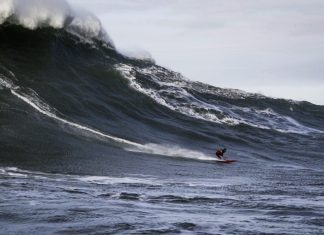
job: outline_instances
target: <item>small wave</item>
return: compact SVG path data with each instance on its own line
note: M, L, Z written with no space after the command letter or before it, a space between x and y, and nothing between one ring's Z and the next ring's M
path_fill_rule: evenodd
M239 178L229 178L225 183L223 180L219 180L202 178L198 180L195 178L187 178L180 182L173 179L159 179L154 176L148 175L141 175L133 176L135 175L115 176L82 175L63 174L57 173L50 173L37 171L33 171L22 169L15 167L0 167L0 176L6 176L14 178L32 178L42 180L46 180L77 182L81 182L89 184L104 185L120 185L129 186L133 188L133 186L139 186L154 189L172 185L177 187L194 188L209 188L214 190L218 188L230 185L237 185L242 184L243 181L241 177ZM69 187L65 187L61 189L66 192L71 191L71 193L85 193L81 188ZM106 197L110 197L113 195L111 193L107 193L100 196Z
M140 200L141 196L140 194L134 193L121 192L119 195L119 199L126 200Z
M0 175L9 177L18 178L32 178L44 180L45 179L59 181L65 181L74 182L76 181L86 183L102 185L114 185L118 184L129 185L137 185L156 186L160 186L164 184L164 182L152 177L137 177L125 176L121 177L105 176L96 176L90 175L86 176L65 174L52 173L48 173L35 171L31 171L22 169L15 167L0 167ZM81 189L71 188L67 188L65 187L61 189L66 192L75 193L85 193Z
M158 203L162 202L173 203L178 203L182 204L189 203L191 204L196 203L196 204L203 203L203 204L210 203L222 203L231 199L219 198L201 197L199 196L187 197L175 195L163 195L159 196L152 196L147 198L147 201L153 203L159 202Z
M217 198L207 197L195 196L189 197L191 196L168 195L152 196L150 196L143 194L127 192L119 192L121 193L116 193L114 194L110 193L106 193L98 195L99 196L104 198L115 199L123 200L140 201L151 203L166 203L187 204L206 204L210 203L225 204L229 204L232 200L233 199L223 198Z
M197 225L193 223L187 222L183 222L181 223L176 223L175 226L179 227L181 229L192 231L195 229L196 229Z
M102 184L132 184L151 185L160 185L160 183L157 183L157 180L153 178L144 178L124 177L117 177L99 176L86 176L82 177L79 177L78 180L89 183Z

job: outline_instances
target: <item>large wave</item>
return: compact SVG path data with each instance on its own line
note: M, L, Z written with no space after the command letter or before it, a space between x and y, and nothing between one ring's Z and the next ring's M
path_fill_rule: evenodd
M21 154L32 153L40 146L45 146L42 153L50 154L51 145L57 152L57 145L65 153L83 148L87 139L110 146L118 147L129 154L144 154L203 160L213 160L215 144L229 146L237 151L237 155L245 152L247 148L263 152L267 149L280 149L289 142L302 146L309 141L321 140L323 132L324 108L310 103L279 99L274 99L233 89L224 89L188 80L181 75L157 65L151 60L138 60L134 55L124 56L118 52L97 18L90 14L77 12L65 1L31 1L7 0L0 2L0 35L0 118L7 126L0 132L0 138L2 154L17 155L17 149L23 149ZM48 137L49 133L56 133L55 135ZM63 144L59 139L67 139ZM48 138L48 143L42 144Z

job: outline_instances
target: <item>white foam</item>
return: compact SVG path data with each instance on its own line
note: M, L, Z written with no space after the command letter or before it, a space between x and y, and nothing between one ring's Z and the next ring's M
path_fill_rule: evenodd
M13 87L13 83L5 77L0 74L0 86L4 87L5 88L9 88L9 89Z
M14 6L13 10L15 18L20 24L30 29L34 29L43 25L49 26L55 28L63 28L66 18L71 15L71 10L69 4L64 0L54 0L56 1L48 0L13 0L13 6Z
M215 157L211 157L210 155L207 155L198 151L188 149L173 145L163 145L148 143L150 144L145 144L141 146L138 148L127 148L127 150L135 152L140 152L153 154L166 156L180 158L194 159L199 160L212 161L216 161Z
M113 41L112 41L103 28L99 19L95 16L87 11L74 8L72 8L66 0L0 0L0 25L7 20L9 20L26 28L33 30L42 27L51 27L59 29L64 28L69 32L84 38L90 39L95 38L107 42L110 46L114 47Z
M155 178L145 178L125 177L118 177L98 176L85 176L83 177L78 177L77 179L81 181L89 183L102 184L139 184L156 185L160 185Z
M67 26L67 30L71 33L80 37L85 40L92 39L90 38L95 38L101 40L110 44L110 46L114 47L114 45L113 41L109 36L105 30L103 28L102 24L98 18L94 15L91 13L79 8L74 8L73 19L71 23Z
M153 63L155 63L155 62L151 54L147 51L143 49L135 47L117 47L118 52L122 54L124 56L128 58L138 60L149 61Z
M7 176L10 176L16 178L25 178L32 177L38 179L53 179L57 181L66 180L75 180L89 183L100 184L121 184L125 183L130 184L137 184L160 185L155 178L146 176L147 177L131 177L127 176L123 177L98 176L81 176L62 174L56 174L33 171L24 170L19 168L13 167L0 167L0 174Z
M13 167L3 167L5 168L0 168L0 174L13 177L20 178L27 178L28 175L26 173L28 172L20 170L19 168Z
M292 118L278 114L269 107L263 110L247 107L241 107L233 105L222 105L210 104L198 99L189 93L186 88L197 89L201 92L208 93L215 95L220 95L217 93L213 94L211 90L200 90L199 84L196 84L184 78L180 75L176 73L168 72L155 66L143 69L124 64L119 64L115 68L120 71L123 76L129 80L131 87L153 99L158 103L172 110L193 118L200 119L211 122L233 126L243 124L262 129L270 129L285 133L296 133L300 134L319 133L323 133L323 131L318 130L304 126ZM147 75L156 83L161 86L157 89L145 87L138 82L135 76L136 73L141 73ZM229 89L223 89L219 92L230 99L233 95L236 98L240 97L245 98L249 96L256 96L258 99L263 97L258 95ZM246 113L246 117L241 116L242 112Z
M14 13L13 1L11 0L1 0L0 3L0 24L1 24L9 17Z
M165 89L156 90L149 88L144 88L141 84L136 81L135 72L142 72L149 76L153 78L156 77L154 73L146 68L142 70L130 66L125 64L120 64L116 66L116 69L122 73L122 75L130 81L130 86L136 90L148 96L154 100L158 103L172 110L197 119L214 122L220 124L225 124L234 126L242 123L249 124L248 122L233 116L225 115L223 111L218 107L199 100L187 92L182 86L188 87L188 82L183 81L183 82L174 83L173 81L165 82L167 81L163 81L153 80L157 83L166 87ZM184 100L184 102L179 102L176 100L169 99L170 95L173 97L177 97ZM159 74L162 71L158 71ZM164 76L168 76L165 73Z

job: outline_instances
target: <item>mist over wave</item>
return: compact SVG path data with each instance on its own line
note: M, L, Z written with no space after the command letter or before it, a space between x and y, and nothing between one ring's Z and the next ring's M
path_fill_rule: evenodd
M21 0L2 0L0 3L0 24L7 22L20 25L31 30L44 27L51 27L59 29L64 29L80 37L85 40L88 40L94 38L106 42L109 46L114 47L113 42L103 28L98 18L89 12L82 9L72 8L66 0L27 0L29 1Z

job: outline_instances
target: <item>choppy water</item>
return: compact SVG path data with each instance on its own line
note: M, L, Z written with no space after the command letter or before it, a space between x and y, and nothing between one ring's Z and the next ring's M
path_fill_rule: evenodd
M255 170L249 173L245 173L238 167L214 167L215 173L197 176L188 172L188 165L182 173L171 179L164 176L150 175L99 176L87 175L54 174L26 171L15 168L1 168L1 216L2 232L9 234L23 233L27 231L35 231L39 233L53 233L66 234L77 233L86 234L109 233L176 233L245 234L320 234L324 231L321 227L323 220L323 192L320 188L323 184L323 173L315 172L308 169L294 169L283 167L273 167L268 174L262 174L261 170ZM281 180L289 176L290 180Z
M86 41L64 29L43 28L31 30L5 21L0 28L0 234L91 234L124 233L146 234L175 233L194 234L323 234L324 216L324 170L323 166L324 126L324 107L305 102L270 98L233 89L223 89L185 79L181 75L147 61L131 59L120 54L110 45L99 40ZM214 157L215 147L227 147L229 158L239 160L231 165L217 162Z

